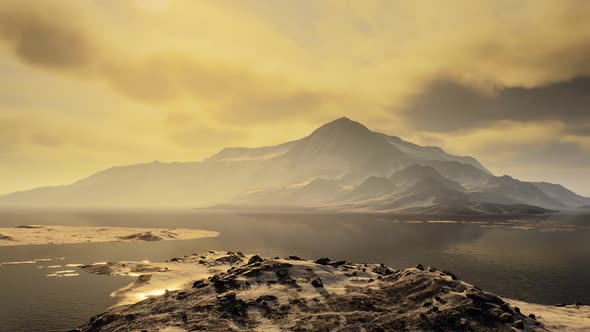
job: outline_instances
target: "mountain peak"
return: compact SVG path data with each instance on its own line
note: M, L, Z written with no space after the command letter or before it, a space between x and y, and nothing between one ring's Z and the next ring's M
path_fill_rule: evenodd
M325 124L316 129L308 136L296 143L289 153L292 156L300 160L309 160L319 157L337 157L343 160L353 162L370 160L374 164L378 160L388 160L400 154L399 150L384 139L380 135L373 132L362 124L345 117L342 117Z
M367 127L360 123L356 121L354 121L346 117L342 117L327 123L316 129L316 131L321 129L324 128L340 128L348 130L355 130L370 131Z
M344 140L355 139L355 140L368 138L374 136L374 133L361 123L352 120L346 117L342 117L325 124L314 130L308 137L312 139L340 139Z
M342 122L340 123L351 122L357 122L355 121L354 121L347 117L343 116L344 117L341 117L337 119L330 122L328 123L335 123Z

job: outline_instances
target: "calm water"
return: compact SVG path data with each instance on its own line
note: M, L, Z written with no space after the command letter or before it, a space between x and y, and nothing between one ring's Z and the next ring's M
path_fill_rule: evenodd
M116 301L108 296L113 291L131 282L131 278L90 275L82 272L77 277L51 278L45 275L52 272L44 266L77 263L87 264L101 261L140 260L161 261L174 257L209 250L238 250L270 256L296 255L307 258L327 257L354 261L381 262L399 268L413 266L419 263L453 271L462 279L503 296L545 304L581 302L590 304L590 216L556 216L544 221L499 223L487 221L483 224L465 223L414 223L400 222L391 217L359 215L335 216L291 215L209 215L190 211L108 212L72 211L30 212L0 211L0 227L11 227L26 224L39 224L201 228L221 232L218 238L194 240L139 243L114 243L0 247L0 262L25 261L42 258L56 258L52 261L41 261L34 264L0 265L0 331L63 331L80 325L93 315L104 311ZM529 230L510 228L531 225Z

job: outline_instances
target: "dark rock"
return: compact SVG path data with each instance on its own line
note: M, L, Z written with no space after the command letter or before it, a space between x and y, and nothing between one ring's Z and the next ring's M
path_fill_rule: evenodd
M342 261L342 260L340 261L336 261L328 263L328 265L335 267L338 267L346 264L346 261Z
M448 316L445 320L445 324L448 325L454 325L456 324L458 320L457 316L453 314L453 315Z
M451 277L452 280L456 280L458 279L452 272L448 271L442 271L443 274Z
M536 315L532 313L528 315L528 317L534 320L536 320Z
M329 264L331 260L329 258L325 257L326 258L320 258L315 261L316 264L324 265L328 265Z
M513 325L515 328L520 329L524 329L524 324L522 320L519 320L515 322L514 321Z
M194 282L192 288L203 288L207 286L207 283L203 280L199 280Z
M236 299L235 294L231 293L226 296L219 299L219 310L223 312L227 313L235 317L243 318L247 316L247 310L248 304L244 302L244 301L240 299Z
M500 305L500 309L505 312L512 313L513 311L508 304L504 303Z
M514 312L518 313L521 313L520 308L518 307L514 307L513 311L514 309Z
M259 302L266 301L276 301L278 298L276 296L272 295L262 295L256 299L256 302L261 303Z
M242 262L242 258L241 257L233 253L226 256L220 257L216 259L215 258L215 262L227 264L234 264L240 262Z
M95 322L96 320L106 314L107 314L107 312L103 312L101 313L100 313L96 315L91 317L89 321L91 323Z
M213 284L215 288L218 293L222 293L227 291L231 289L236 289L235 280L227 279L229 280L215 280Z
M466 310L466 313L469 315L475 316L478 315L482 315L483 313L483 311L481 309L472 307L468 307Z
M13 239L13 238L7 235L0 234L0 240L12 241Z
M186 292L179 292L176 297L177 300L182 300L187 298L188 297L188 293Z
M302 260L301 258L297 256L292 255L287 257L289 258L287 259L292 260L300 261Z
M560 304L556 304L553 306L560 307L564 307L567 305L564 303L558 303Z
M428 301L424 303L423 302L423 307L427 307L432 306L432 301Z
M434 299L438 302L442 304L448 303L447 302L447 301L443 299L439 296L435 296Z
M288 277L289 276L289 272L288 269L284 268L286 269L279 269L275 271L275 273L279 279L284 279Z
M487 294L482 292L478 293L468 293L465 295L475 303L489 303L500 304L504 302L498 297L491 294Z
M417 264L415 268L422 271L424 270L424 268L422 264Z
M323 287L323 283L321 279L319 278L315 278L317 279L312 280L311 285L317 288L322 287Z
M513 320L513 315L509 313L505 312L500 315L500 319L507 322L512 322Z
M256 255L255 255L251 257L248 262L248 265L256 263L263 262L263 260L260 256Z

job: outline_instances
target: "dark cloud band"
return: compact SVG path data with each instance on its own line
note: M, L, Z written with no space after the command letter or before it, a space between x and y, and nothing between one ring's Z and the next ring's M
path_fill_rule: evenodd
M492 95L487 95L477 90L449 81L438 81L433 83L422 93L414 97L410 103L399 111L403 118L416 129L437 132L445 132L489 126L498 121L534 122L548 120L555 120L563 122L572 134L590 134L590 77L580 77L572 80L535 88L505 88Z

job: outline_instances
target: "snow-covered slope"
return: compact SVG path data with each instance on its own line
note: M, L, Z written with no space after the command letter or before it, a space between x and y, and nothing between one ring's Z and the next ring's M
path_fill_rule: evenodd
M416 144L405 141L398 137L381 134L383 136L393 145L397 147L401 151L410 156L415 160L420 161L455 161L463 164L470 165L482 171L487 174L491 174L491 172L484 167L481 163L474 158L469 156L455 156L447 153L439 147L431 146L420 146Z

